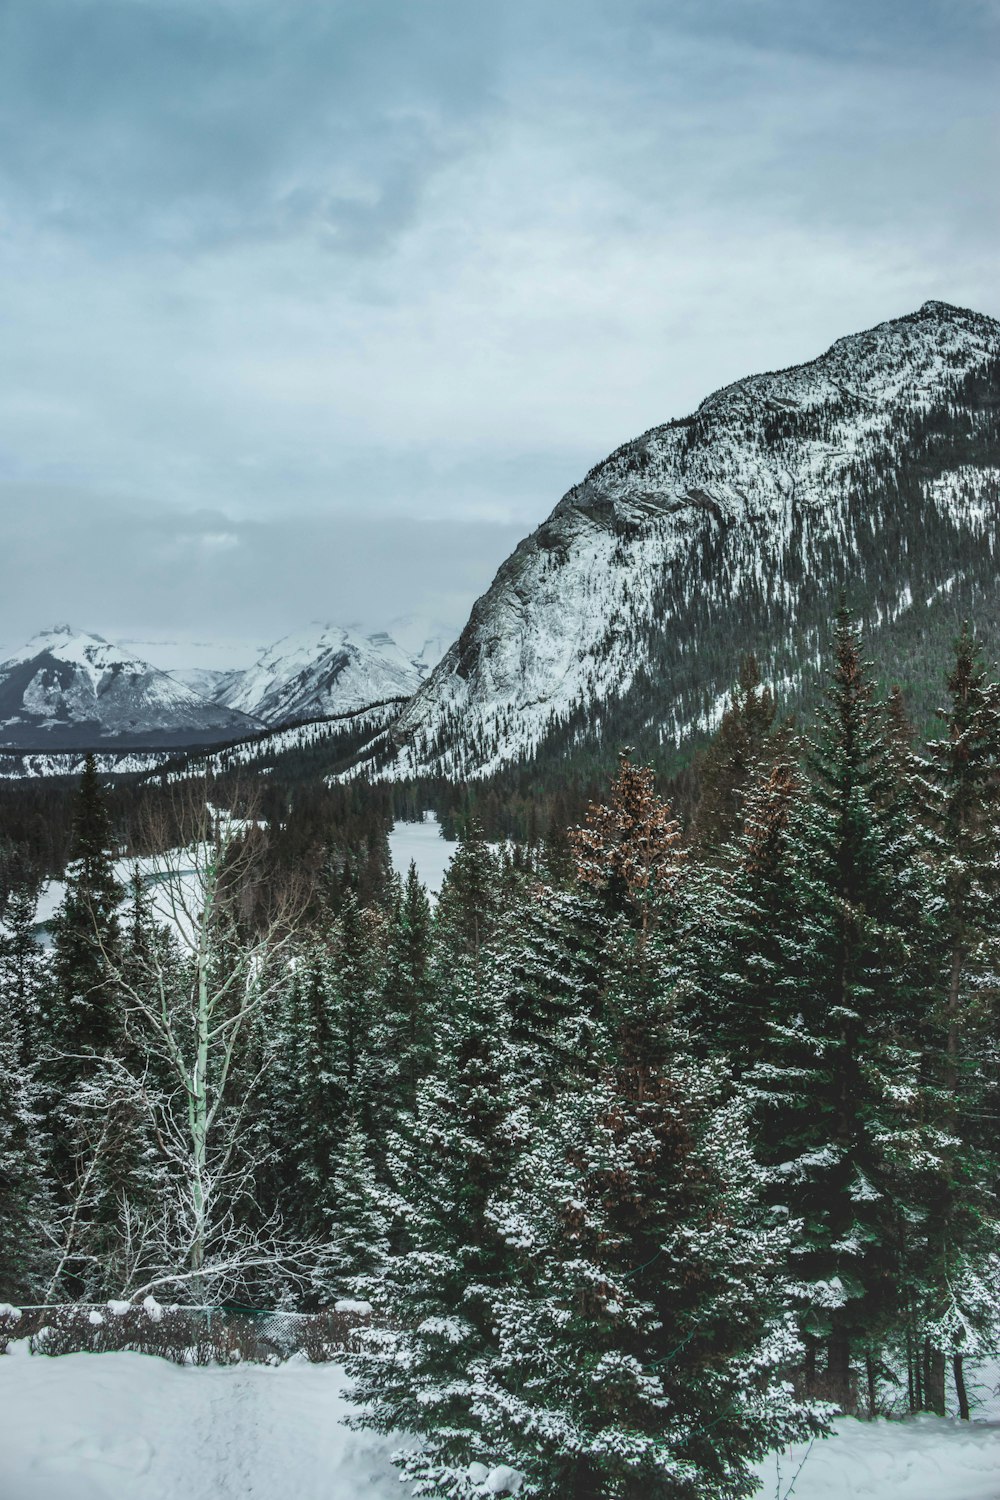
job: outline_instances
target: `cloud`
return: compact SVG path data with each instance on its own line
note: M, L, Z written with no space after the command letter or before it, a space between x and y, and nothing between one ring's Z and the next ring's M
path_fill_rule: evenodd
M0 556L0 593L4 601L2 642L10 648L58 618L118 640L141 628L189 641L204 636L246 640L260 646L315 619L379 628L403 612L424 615L459 630L476 596L488 586L498 562L519 539L519 528L509 525L293 515L279 520L238 521L217 511L142 513L126 504L111 505L90 494L0 485L0 503L10 518Z
M142 629L145 608L218 622L221 605L251 617L233 581L245 562L259 614L289 628L296 590L255 549L261 536L292 579L301 565L311 578L308 613L335 616L352 579L330 571L328 607L310 548L377 567L411 598L432 586L453 603L494 570L512 538L532 528L591 464L635 432L690 409L711 390L748 372L813 357L841 334L911 310L933 295L1000 314L996 283L997 5L909 0L874 6L855 0L616 0L473 6L465 0L339 0L10 0L0 10L0 505L6 531L19 531L18 505L49 515L58 494L72 517L88 508L135 616L115 628ZM72 558L53 537L45 550L53 594L78 587ZM170 572L182 559L214 592Z
M491 58L489 11L450 0L435 0L433 29L420 25L419 9L403 0L340 4L163 0L14 0L0 12L0 126L6 144L0 173L9 210L48 227L113 243L116 236L188 250L248 238L282 237L307 228L356 253L377 249L411 221L424 180L489 110Z

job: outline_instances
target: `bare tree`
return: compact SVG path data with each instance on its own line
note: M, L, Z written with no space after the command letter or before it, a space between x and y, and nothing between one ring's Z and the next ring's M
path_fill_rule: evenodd
M245 1130L270 1061L266 1021L289 978L296 924L302 903L288 886L278 898L264 899L267 843L251 811L242 819L210 806L205 789L188 789L182 845L156 855L146 879L152 922L146 941L129 943L125 952L104 954L124 1001L128 1051L142 1073L141 1092L164 1175L154 1224L137 1223L124 1204L120 1231L129 1248L126 1291L134 1298L168 1287L202 1301L210 1286L217 1297L236 1288L250 1272L281 1266L294 1280L296 1255L286 1243L276 1216L248 1216L239 1206L252 1203L256 1167L245 1145ZM145 829L145 847L162 847L158 829Z

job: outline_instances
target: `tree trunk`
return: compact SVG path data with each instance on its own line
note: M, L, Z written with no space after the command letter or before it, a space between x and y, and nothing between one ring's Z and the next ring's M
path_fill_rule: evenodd
M867 1398L867 1409L869 1420L875 1420L877 1410L876 1363L871 1352L867 1351L865 1357L866 1386Z
M829 1337L827 1349L827 1376L831 1397L840 1407L845 1414L851 1412L853 1405L850 1359L850 1343L845 1333L836 1331Z
M908 1321L906 1333L906 1345L908 1402L911 1415L917 1413L920 1408L917 1374L915 1366L914 1346L912 1326L912 1322Z
M962 1421L970 1421L970 1409L964 1375L964 1356L960 1354L954 1354L952 1361L953 1375L959 1410L959 1416Z
M925 1341L924 1361L925 1365L925 1408L941 1416L945 1415L945 1355L933 1347L929 1341Z

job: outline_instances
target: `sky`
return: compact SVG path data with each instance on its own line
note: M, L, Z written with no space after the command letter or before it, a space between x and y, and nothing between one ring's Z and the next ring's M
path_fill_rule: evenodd
M377 628L399 613L421 613L457 629L505 556L590 466L630 436L687 411L724 382L815 356L836 338L939 298L999 316L1000 0L502 0L1 0L0 26L0 641L12 644L61 619L110 637L265 642L317 619Z

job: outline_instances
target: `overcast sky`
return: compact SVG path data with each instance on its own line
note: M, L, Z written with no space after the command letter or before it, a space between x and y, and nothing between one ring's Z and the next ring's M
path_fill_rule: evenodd
M267 640L316 619L377 624L408 610L459 624L510 548L599 457L648 426L685 413L720 383L816 355L836 338L939 297L1000 316L999 0L325 0L1 0L0 38L0 641L13 642L60 618L114 637L154 634Z

